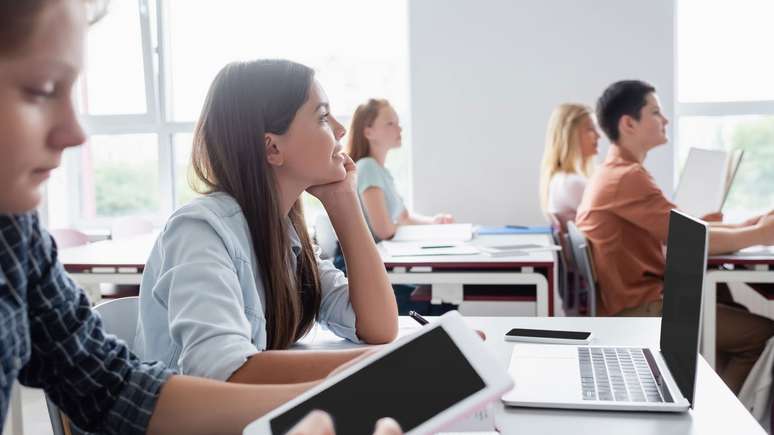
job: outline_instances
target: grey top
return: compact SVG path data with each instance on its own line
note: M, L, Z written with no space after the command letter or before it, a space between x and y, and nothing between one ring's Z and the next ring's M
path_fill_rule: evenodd
M215 193L197 199L177 210L171 217L157 240L144 270L140 292L140 314L134 348L142 359L161 360L181 373L225 381L254 354L266 349L265 292L245 217L236 201L225 193ZM318 321L339 336L358 343L356 332L356 318L349 296L347 278L329 261L320 259L318 249L317 256L322 297ZM288 232L293 253L291 267L295 268L295 259L301 249L299 237L290 224Z
M366 157L361 159L356 163L357 167L357 189L362 203L362 195L369 187L376 187L382 190L385 198L387 210L390 218L395 223L406 208L402 198L399 194L395 185L394 179L388 169L381 165L373 157ZM375 238L377 238L371 226L370 220L368 216L367 210L364 210L371 231Z

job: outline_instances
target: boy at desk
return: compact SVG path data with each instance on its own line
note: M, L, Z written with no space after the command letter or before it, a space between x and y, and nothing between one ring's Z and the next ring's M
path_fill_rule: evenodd
M144 363L131 353L125 343L106 333L98 316L92 312L88 298L64 272L51 237L41 226L35 209L41 201L40 187L59 164L64 150L82 143L87 139L78 121L73 98L74 85L82 68L88 15L99 17L104 2L84 0L0 0L0 207L0 433L8 410L11 388L16 379L26 386L41 388L79 428L102 433L142 434L147 433L240 433L248 422L311 387L313 383L286 385L240 385L176 375L157 362ZM312 413L289 433L296 434L332 434L332 424L326 414ZM401 432L394 421L380 419L375 432L387 435Z
M677 206L667 199L643 164L650 150L667 142L666 127L668 121L663 113L654 87L642 81L628 80L614 83L607 88L597 102L596 112L600 126L612 143L605 160L591 178L578 210L577 223L590 242L598 276L598 307L601 315L622 316L661 316L665 259L663 247L667 239L669 211ZM717 325L718 373L732 390L737 393L768 340L774 333L774 321L755 315L735 304L729 295L720 295L717 310ZM711 222L708 249L710 254L727 253L754 245L774 245L774 214L770 213L734 226Z

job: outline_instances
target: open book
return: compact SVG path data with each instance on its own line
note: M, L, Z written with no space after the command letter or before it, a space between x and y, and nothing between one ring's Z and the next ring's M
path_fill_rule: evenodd
M708 214L721 211L738 169L743 155L743 150L734 150L731 154L721 150L708 150L691 147L673 199L680 209L693 216L699 218Z

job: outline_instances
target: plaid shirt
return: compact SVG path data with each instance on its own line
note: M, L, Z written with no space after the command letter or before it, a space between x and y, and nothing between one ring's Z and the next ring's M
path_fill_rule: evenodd
M50 236L40 227L36 213L17 215L0 215L0 430L6 417L12 383L17 377L22 385L44 389L51 399L82 429L104 433L145 433L162 385L171 374L159 363L143 364L132 354L124 343L104 334L99 317L92 313L88 299L66 273L57 259L57 250Z

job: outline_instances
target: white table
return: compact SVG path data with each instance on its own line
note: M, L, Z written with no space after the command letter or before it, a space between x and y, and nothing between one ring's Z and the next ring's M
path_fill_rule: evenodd
M734 267L732 269L720 268L710 268L704 278L704 292L702 336L701 343L702 353L711 367L715 368L716 346L716 327L717 283L774 283L774 250L770 247L765 249L744 250L734 254L713 256L708 259L708 264L713 267L718 266Z
M536 316L554 315L555 295L555 286L557 270L557 257L554 251L531 252L526 255L514 256L492 257L484 254L464 255L406 256L392 257L380 243L379 250L388 272L388 276L392 284L432 284L431 303L448 302L459 306L464 300L463 284L504 285L534 285L536 289ZM474 246L492 246L533 244L540 245L553 245L553 240L549 234L478 235L469 243Z
M581 435L620 434L633 435L736 434L765 435L764 431L707 363L704 359L699 358L694 409L682 414L597 411L582 411L496 407L496 425L503 434L566 434ZM471 317L466 319L471 327L484 331L488 335L487 344L506 368L508 364L513 344L501 338L512 327L591 330L595 337L593 345L647 346L659 347L660 320L656 318L593 318ZM328 332L316 328L300 343L299 348L316 349L346 348L354 345L337 338ZM401 318L400 335L407 334L419 327L411 318Z

